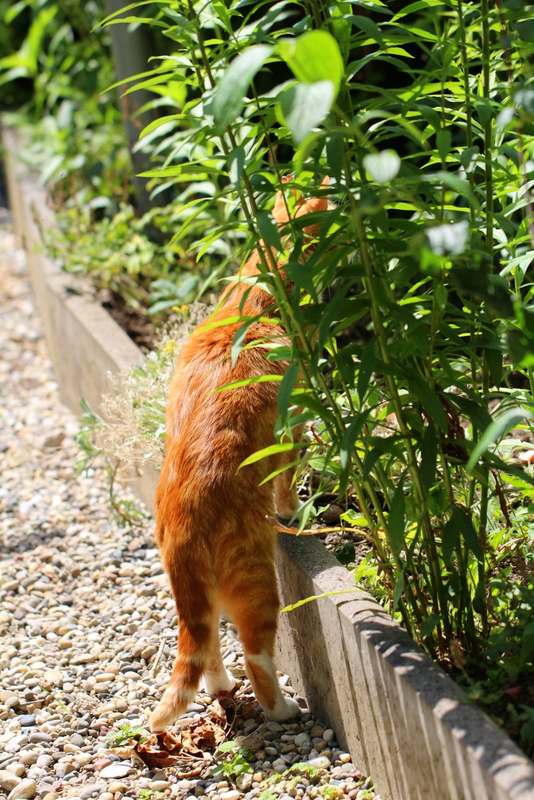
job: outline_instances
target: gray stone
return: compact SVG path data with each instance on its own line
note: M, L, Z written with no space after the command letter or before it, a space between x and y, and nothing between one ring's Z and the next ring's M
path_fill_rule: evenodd
M41 731L36 731L29 734L28 741L31 743L50 743L53 741L53 737L49 734Z

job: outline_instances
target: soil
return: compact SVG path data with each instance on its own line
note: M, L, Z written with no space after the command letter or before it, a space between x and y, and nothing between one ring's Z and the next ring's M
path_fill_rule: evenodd
M98 291L96 298L109 314L143 352L147 353L154 348L157 337L157 331L152 318L143 309L137 310L127 307L121 296L106 289Z

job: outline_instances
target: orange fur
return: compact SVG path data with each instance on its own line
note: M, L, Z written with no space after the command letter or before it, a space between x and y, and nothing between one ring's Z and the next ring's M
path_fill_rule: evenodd
M257 698L270 718L282 720L294 717L298 710L296 702L281 696L272 659L280 606L274 565L276 532L266 518L276 510L281 517L290 518L299 506L291 469L280 474L272 484L259 485L269 474L287 462L287 455L276 455L237 470L244 458L274 443L273 428L277 418L277 382L254 384L213 394L213 390L233 381L268 374L284 374L288 362L265 360L267 350L259 345L242 351L232 367L230 355L233 338L242 323L231 323L212 328L201 326L195 330L184 347L172 379L168 398L166 455L156 493L156 538L175 599L179 624L178 651L170 682L149 723L153 731L163 730L185 711L189 702L194 699L202 673L209 693L230 689L235 683L222 664L218 634L220 612L223 608L237 625L245 652L246 668ZM254 316L264 313L272 304L274 298L258 286L236 280L230 284L223 296L223 305L210 317L210 323L241 315ZM244 343L285 335L282 326L259 321L250 326ZM327 208L326 198L297 202L295 216ZM259 275L260 254L256 251L243 267L240 276ZM273 213L278 225L288 220L285 204L280 193ZM315 226L304 232L316 236Z

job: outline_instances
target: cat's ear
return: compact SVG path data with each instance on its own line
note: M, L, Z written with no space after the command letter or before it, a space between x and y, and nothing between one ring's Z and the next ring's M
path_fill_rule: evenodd
M275 204L273 211L273 215L277 221L287 221L287 212L286 203L284 199L284 194L282 190L280 190L277 192ZM294 178L290 175L284 175L281 180L282 184L290 183Z

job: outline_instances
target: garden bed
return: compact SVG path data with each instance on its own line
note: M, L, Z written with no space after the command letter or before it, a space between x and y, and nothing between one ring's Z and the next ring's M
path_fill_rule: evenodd
M335 726L340 743L350 751L357 767L372 776L384 800L534 800L534 766L518 748L479 710L462 702L462 691L439 669L377 603L364 592L327 597L282 616L278 644L278 662L291 676L294 687L305 695L313 713ZM39 226L54 224L53 214L46 204L46 193L16 160L17 142L13 131L3 131L9 195L17 230L28 252L30 275L64 402L78 414L81 395L98 411L102 394L113 390L108 377L142 361L143 354L99 304L85 294L82 287L45 256L40 245ZM310 595L351 590L351 576L315 538L280 535L278 565L284 604L293 603ZM136 491L151 506L156 477L155 470L148 468L136 480Z

